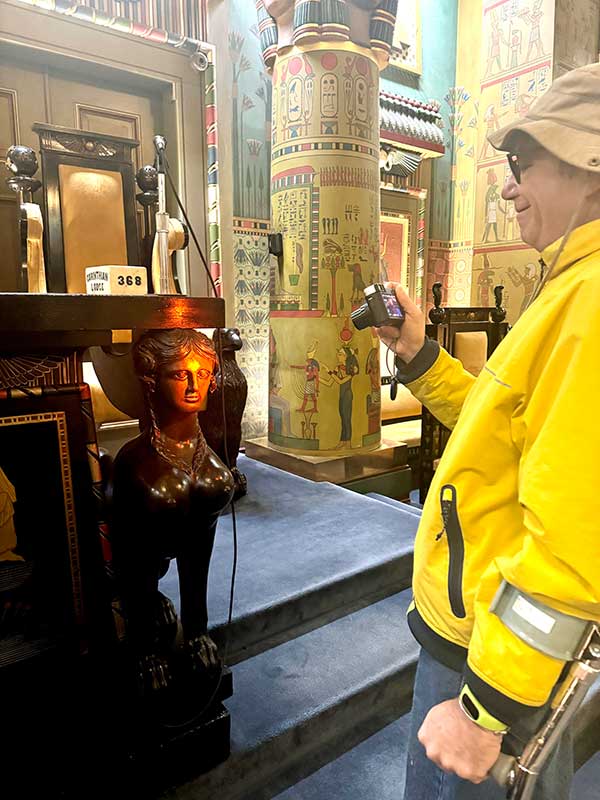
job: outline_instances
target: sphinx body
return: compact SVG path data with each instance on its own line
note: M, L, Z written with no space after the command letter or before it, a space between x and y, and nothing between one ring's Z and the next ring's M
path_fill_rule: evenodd
M217 670L220 666L217 650L208 633L207 590L208 575L218 518L231 500L234 484L232 474L207 444L198 423L198 412L206 402L207 393L215 383L216 357L211 341L197 331L165 331L148 334L138 343L135 355L136 371L146 386L150 425L140 436L125 445L118 454L114 464L112 530L114 564L124 608L128 641L137 659L139 678L143 691L165 688L171 679L169 660L176 620L173 605L159 592L158 583L173 558L177 560L179 580L183 646L189 657L190 666L199 673Z

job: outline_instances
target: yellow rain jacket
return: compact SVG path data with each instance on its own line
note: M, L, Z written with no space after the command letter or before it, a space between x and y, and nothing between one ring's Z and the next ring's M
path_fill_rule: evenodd
M407 367L398 362L400 379L452 433L428 493L416 541L413 585L415 606L409 613L409 624L420 644L441 662L464 673L470 689L490 714L510 725L547 700L564 664L535 650L513 635L488 608L503 579L550 607L578 617L600 620L600 219L574 230L544 290L497 348L477 379L465 371L460 363L430 340ZM551 263L560 243L556 242L541 254L546 264Z

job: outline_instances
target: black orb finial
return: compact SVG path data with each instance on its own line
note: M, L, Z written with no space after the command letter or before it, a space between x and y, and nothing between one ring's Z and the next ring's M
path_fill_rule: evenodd
M136 182L141 191L146 192L153 192L158 190L158 174L156 168L152 165L143 165L138 171L136 175Z
M6 156L6 166L8 170L14 174L31 178L36 172L38 168L37 156L32 148L22 145L12 145L8 150Z

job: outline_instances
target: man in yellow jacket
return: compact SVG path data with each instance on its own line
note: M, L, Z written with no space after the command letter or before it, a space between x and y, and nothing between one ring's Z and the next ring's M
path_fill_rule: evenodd
M398 376L441 422L453 430L428 494L415 546L414 601L408 622L422 648L416 680L404 800L494 800L506 795L486 777L497 758L506 732L522 743L538 722L565 664L522 642L489 608L503 580L547 607L580 618L600 621L600 211L600 63L566 73L520 119L489 136L493 147L507 152L512 175L503 188L503 199L514 203L523 241L540 252L547 269L542 288L476 379L424 333L424 316L398 285L394 287L407 316L402 329L380 328L380 337L396 355ZM535 789L538 800L568 800L572 763L571 743L564 739Z

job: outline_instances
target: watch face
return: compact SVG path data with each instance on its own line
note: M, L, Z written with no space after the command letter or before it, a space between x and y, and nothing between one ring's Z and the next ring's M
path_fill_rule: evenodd
M475 705L466 693L462 693L461 699L463 706L471 718L476 722L479 718L479 712Z

